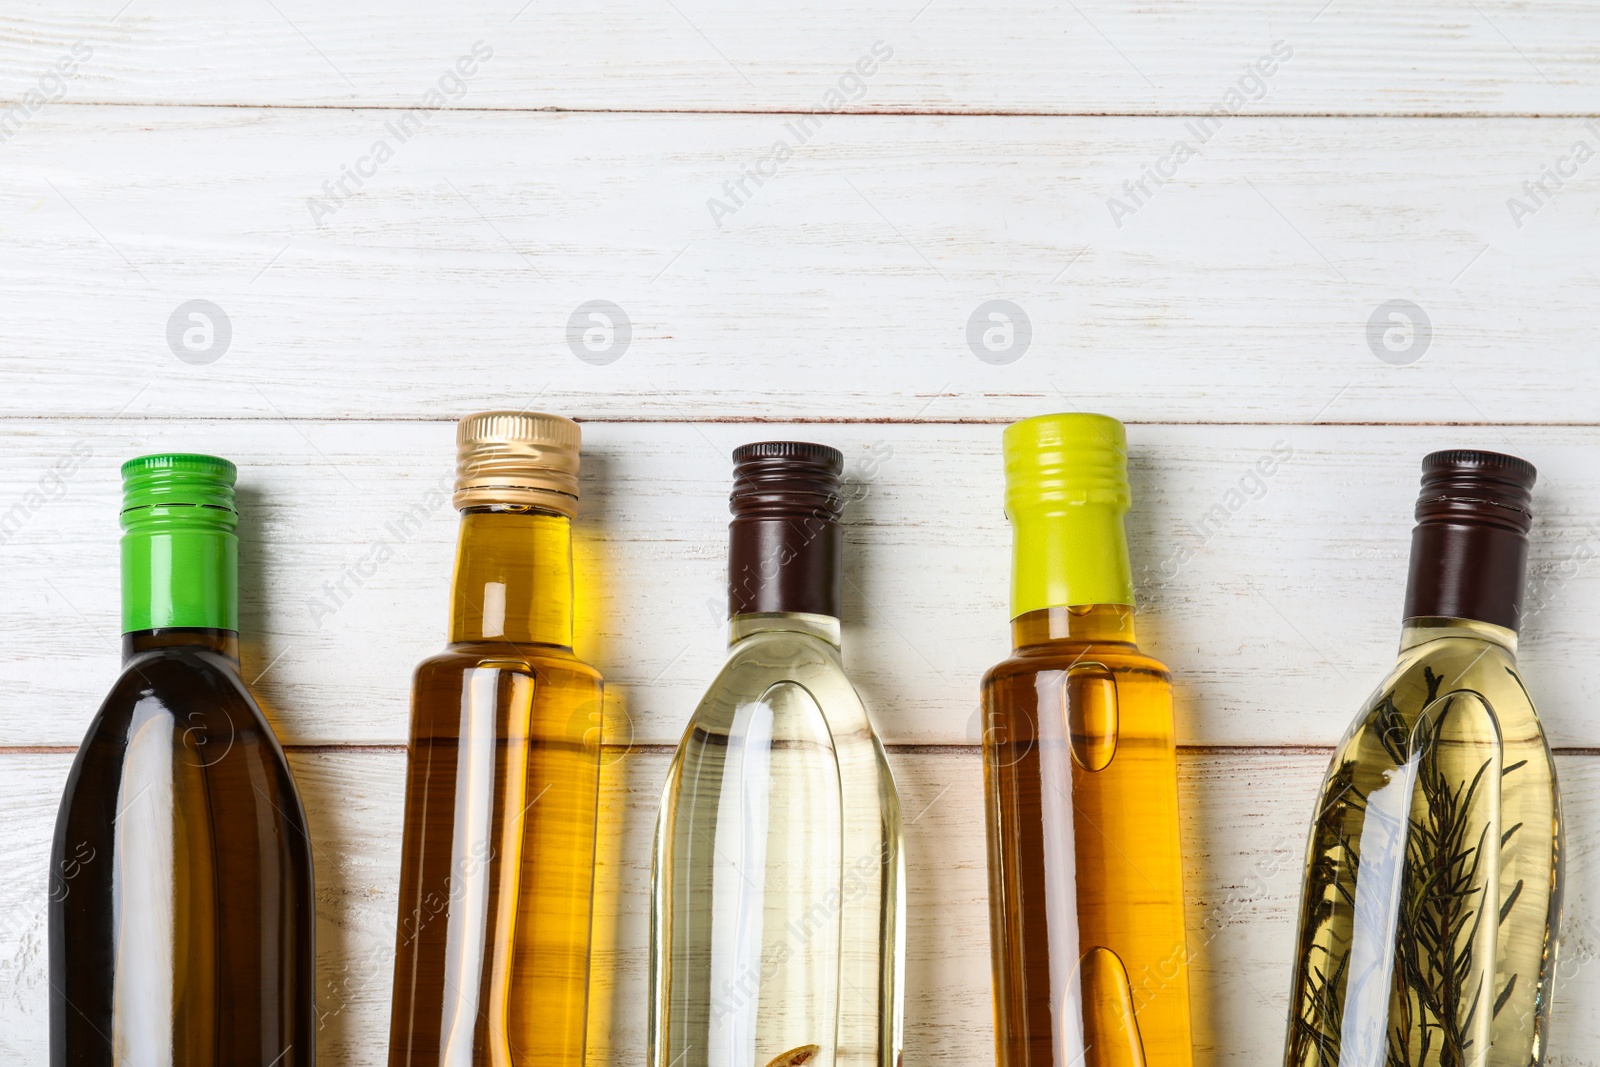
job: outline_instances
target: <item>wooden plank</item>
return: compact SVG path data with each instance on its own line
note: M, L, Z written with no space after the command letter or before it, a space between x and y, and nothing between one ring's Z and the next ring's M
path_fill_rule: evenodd
M461 87L447 80L443 90L462 107L812 111L829 105L826 95L876 41L885 42L893 57L859 86L847 80L839 100L854 110L1072 113L1206 111L1222 105L1231 86L1256 111L1297 113L1535 112L1592 111L1599 50L1592 5L1571 0L1530 7L1504 1L1407 9L1368 0L1274 4L1265 2L1053 5L1037 0L1014 0L1001 8L967 0L852 3L824 0L793 9L755 9L726 0L625 0L599 8L572 2L526 4L519 0L469 0L444 9L422 3L318 5L299 0L220 7L200 2L54 5L30 0L9 5L0 25L4 95L18 100L80 40L91 49L67 95L71 101L413 106L480 40L494 53ZM1258 83L1240 79L1278 41L1292 60Z
M1593 422L1592 295L1600 281L1600 190L1572 160L1574 141L1600 138L1573 120L1231 119L1159 188L1143 168L1172 168L1174 140L1195 137L1184 118L848 117L824 126L759 186L742 173L789 134L793 116L450 114L400 144L395 112L226 108L48 107L7 144L0 297L9 311L0 412L13 415L418 418L533 399L589 419L1001 420L1060 405L1110 409L1136 421L1494 423ZM197 298L220 305L231 330L226 348L187 308ZM629 341L582 310L593 300L623 308ZM1523 187L1556 165L1578 169L1546 198ZM1390 315L1393 300L1413 303L1414 328ZM376 141L392 142L393 157L377 164ZM356 188L348 167L374 172Z
M1332 744L1394 660L1420 456L1438 447L1487 446L1524 454L1541 468L1522 665L1555 745L1600 746L1591 638L1600 628L1600 472L1591 460L1600 441L1596 428L1248 427L1132 426L1134 508L1128 529L1142 607L1141 642L1175 670L1179 739L1186 744ZM216 450L242 466L244 666L286 743L404 744L411 669L443 645L456 518L438 492L450 484L454 447L449 423L164 422L0 421L11 447L0 453L0 528L15 527L0 553L9 580L0 625L0 745L76 745L118 667L117 463L156 449ZM723 658L728 455L741 442L790 436L826 441L845 451L856 498L847 512L845 656L885 738L894 743L957 744L977 741L976 693L983 671L1006 655L1009 534L1003 516L999 427L986 425L778 426L590 423L585 427L584 494L578 527L579 649L608 675L614 738L670 745Z
M1280 1052L1305 827L1327 756L1237 752L1184 755L1180 768L1197 1061L1203 1067L1270 1063ZM992 1055L981 769L974 749L895 751L891 756L908 816L907 1062L953 1067L989 1062ZM319 1054L343 1065L381 1064L386 1041L403 765L401 754L319 753L292 756L316 841L319 917ZM605 790L595 972L592 1062L637 1062L644 1041L650 838L667 752L637 751L611 765ZM5 870L37 874L0 880L0 1051L8 1062L43 1062L46 1052L45 878L55 806L70 760L64 755L0 755L0 802L12 816L0 848ZM1596 968L1597 827L1600 821L1600 758L1571 756L1559 759L1568 815L1568 915L1550 1048L1555 1056L1579 1056L1600 1034L1600 968Z

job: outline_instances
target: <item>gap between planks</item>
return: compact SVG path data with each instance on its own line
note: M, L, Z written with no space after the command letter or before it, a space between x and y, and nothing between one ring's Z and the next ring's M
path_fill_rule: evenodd
M1189 110L1129 111L1106 110L1054 111L1000 109L969 110L875 108L826 112L829 116L850 117L1058 118L1062 119L1093 118L1165 119L1209 117L1214 112ZM1600 117L1600 111L1552 111L1500 112L1468 111L1319 111L1251 112L1251 117L1260 119L1395 120L1430 119L1483 121L1580 120ZM83 108L196 108L277 111L414 111L415 103L266 103L156 100L142 101L104 101L63 99L55 105ZM825 113L818 110L785 108L617 108L550 105L522 107L504 106L450 107L441 110L471 113L672 115L741 116L750 115L799 116ZM0 108L21 103L20 99L0 97Z
M1336 749L1333 745L1284 744L1181 744L1176 747L1180 754L1201 756L1206 755L1329 755ZM301 754L395 754L407 752L405 744L323 743L319 744L290 744L281 746L287 752ZM980 751L980 746L968 743L890 743L883 746L891 753L907 755ZM0 757L15 755L68 755L77 753L78 745L0 745ZM661 743L642 743L624 746L624 751L670 755L676 751L677 745ZM1551 748L1552 754L1562 756L1600 757L1600 747L1574 746Z
M1175 747L1180 754L1190 756L1329 756L1336 750L1336 745L1290 744L1180 744ZM406 744L335 743L283 744L284 752L308 755L337 754L403 754L408 750ZM900 755L913 755L981 752L981 745L963 743L889 743L884 746L888 752ZM73 755L79 750L77 745L0 745L0 757L26 755ZM621 747L625 753L672 755L678 745L662 743L639 743L625 746L604 746L613 749ZM1574 757L1600 757L1600 746L1551 746L1551 755Z
M894 425L923 426L1008 425L1018 420L1010 416L981 416L958 418L819 416L623 416L573 417L578 424L655 425ZM170 423L187 425L199 422L233 423L238 422L298 424L389 424L412 423L452 425L459 420L452 416L435 417L412 415L311 416L253 415L168 416L164 415L0 414L0 422L89 423ZM1375 420L1195 420L1119 419L1125 426L1284 427L1325 427L1406 428L1449 427L1589 429L1600 428L1600 421L1522 421L1444 420L1393 421ZM1020 399L1049 399L1029 395Z

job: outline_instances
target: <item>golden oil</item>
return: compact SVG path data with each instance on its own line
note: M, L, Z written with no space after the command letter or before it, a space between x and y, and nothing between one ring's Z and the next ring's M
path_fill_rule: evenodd
M1166 667L1137 650L1130 607L1042 608L1014 620L1015 655L991 670L983 685L985 782L990 829L990 878L997 1042L1001 1067L1184 1065L1191 1063L1187 966L1170 682Z
M602 678L573 654L571 515L560 495L540 488L529 503L481 503L483 496L519 497L471 484L456 492L463 509L454 582L448 648L417 668L413 697L389 1061L392 1067L583 1067L601 745ZM487 431L463 425L463 480L478 470L465 457ZM551 416L504 416L489 429L523 431L521 420ZM576 427L569 423L573 469L576 463Z

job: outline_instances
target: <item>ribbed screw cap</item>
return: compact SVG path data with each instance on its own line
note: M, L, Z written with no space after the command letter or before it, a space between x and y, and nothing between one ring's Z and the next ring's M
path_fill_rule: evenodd
M1530 530L1532 520L1531 499L1538 472L1533 464L1519 457L1488 451L1464 449L1453 449L1433 452L1422 460L1422 479L1415 515L1419 523L1444 522L1499 526L1525 534Z
M1063 413L1032 417L1008 426L1002 437L1007 486L1006 507L1012 517L1044 506L1053 511L1062 506L1089 503L1110 504L1125 512L1131 503L1128 483L1126 430L1118 420L1104 415L1085 413Z
M730 509L736 519L801 519L814 517L829 521L838 521L844 502L841 484L844 457L840 451L829 446L807 442L772 441L747 444L733 451L734 482L730 497Z
M457 481L452 503L458 510L474 506L515 505L538 507L573 518L578 508L581 431L577 423L557 415L530 412L492 411L466 416L457 425Z

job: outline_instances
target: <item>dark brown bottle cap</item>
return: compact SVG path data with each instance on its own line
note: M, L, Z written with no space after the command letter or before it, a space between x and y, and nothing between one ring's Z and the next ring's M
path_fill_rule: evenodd
M777 441L747 444L734 451L734 484L730 498L729 615L782 612L839 616L842 579L842 533L838 522L844 502L841 486L843 456L837 449L814 443Z
M1534 465L1517 457L1486 451L1458 449L1434 452L1423 459L1422 482L1416 509L1404 618L1441 617L1474 619L1517 630L1520 626L1527 557L1527 536L1532 524L1531 497L1537 474Z

